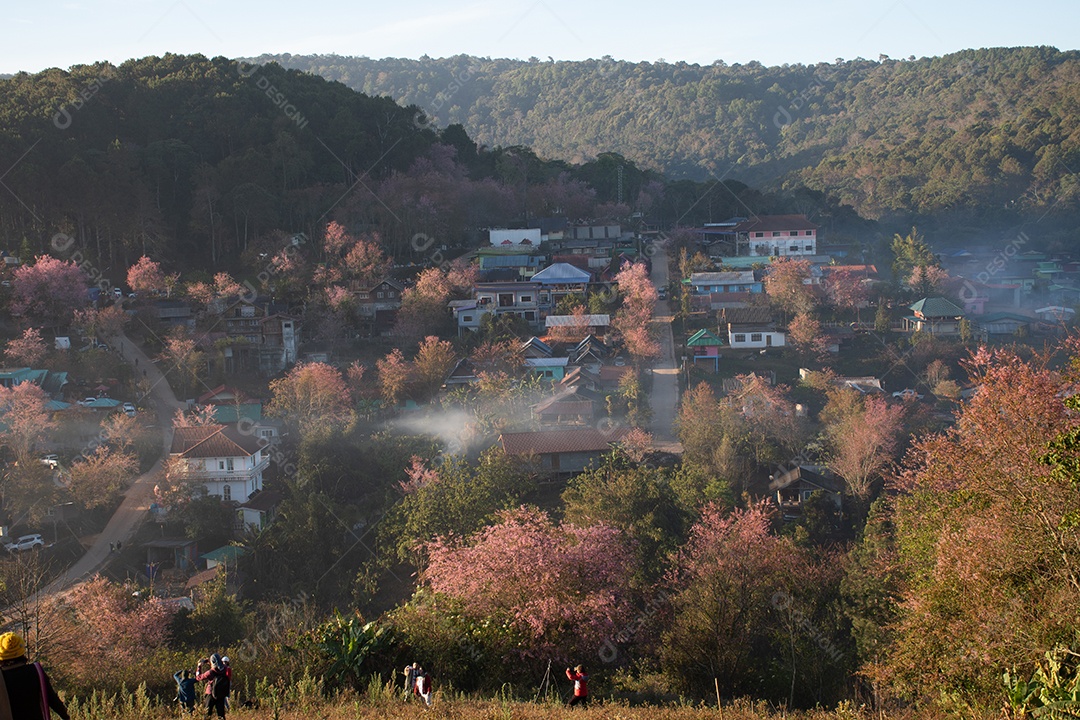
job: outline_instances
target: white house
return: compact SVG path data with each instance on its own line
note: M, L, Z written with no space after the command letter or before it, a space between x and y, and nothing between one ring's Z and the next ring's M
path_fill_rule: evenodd
M786 334L772 325L740 324L728 324L728 344L733 349L759 349L773 347L785 347Z
M709 254L715 256L751 256L755 257L800 256L813 256L817 253L818 227L803 215L774 215L749 218L734 218L726 222L707 224L698 231L700 239L709 249Z
M209 495L218 497L225 501L244 502L263 488L263 473L269 463L269 453L265 452L266 442L253 433L240 431L236 425L215 425L175 428L169 457L178 463L186 478L203 485Z

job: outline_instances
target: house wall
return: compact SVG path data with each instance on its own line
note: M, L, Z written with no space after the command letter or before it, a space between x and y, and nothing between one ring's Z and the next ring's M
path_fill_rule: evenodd
M816 230L800 230L798 231L760 231L763 237L758 237L758 231L748 233L749 254L760 256L789 256L816 255L817 243ZM797 232L799 235L790 235L789 232ZM780 232L780 235L773 235L773 232Z
M733 330L729 329L728 339L730 347L737 349L757 349L771 347L785 347L785 333L778 331L755 331Z

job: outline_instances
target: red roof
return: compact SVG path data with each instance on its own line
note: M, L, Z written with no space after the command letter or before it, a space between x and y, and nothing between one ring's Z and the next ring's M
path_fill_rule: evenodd
M212 404L225 404L235 402L239 402L243 403L248 402L248 397L243 391L223 384L205 393L196 399L196 403L201 405Z
M612 443L620 442L631 429L627 427L617 427L605 432L592 428L566 429L530 432L504 433L499 437L504 453L515 455L546 454L580 452L602 452L608 450Z
M249 434L240 433L234 425L210 425L206 426L186 427L175 428L172 441L171 454L187 458L227 457L250 456L258 452L263 446L259 439Z
M811 222L803 215L791 214L793 215L767 215L744 221L737 224L732 228L732 232L790 231L795 230L817 230L819 226Z

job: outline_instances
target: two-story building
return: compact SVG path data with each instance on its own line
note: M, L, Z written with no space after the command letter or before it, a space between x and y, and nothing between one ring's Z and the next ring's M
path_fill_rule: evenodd
M773 257L784 256L813 256L817 253L818 231L819 227L804 216L804 215L782 215L760 216L753 218L735 218L723 223L709 223L698 230L699 240L711 257L736 256Z
M253 371L265 374L276 374L297 361L300 341L299 332L299 320L288 313L286 307L267 298L257 298L250 302L241 299L225 304L220 313L221 322L219 326L224 328L225 337L230 341L224 352L225 371L231 373Z
M567 263L554 263L532 276L532 282L538 284L540 288L539 301L541 310L545 313L556 306L562 298L573 295L585 299L588 287L592 279L592 275L588 272Z
M265 452L266 442L252 433L241 432L236 425L213 425L175 428L170 453L175 469L187 480L202 485L209 495L218 497L225 501L244 502L263 487L263 474L269 463L269 454Z
M690 286L692 307L697 310L715 310L724 308L745 306L752 295L764 293L763 282L757 278L753 270L740 270L738 271L704 272L694 273L684 282Z

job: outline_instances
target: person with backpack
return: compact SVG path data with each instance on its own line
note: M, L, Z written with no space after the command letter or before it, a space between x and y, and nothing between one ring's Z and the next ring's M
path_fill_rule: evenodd
M226 677L228 681L228 690L225 701L226 709L230 709L231 688L233 677L233 671L231 667L231 662L229 656L224 656L221 658Z
M409 665L406 665L403 671L405 682L405 699L407 702L412 694L418 694L415 681L416 672L418 668L417 663L414 662Z
M588 682L588 676L583 665L578 665L573 670L566 668L566 675L574 684L573 695L568 703L568 707L572 707L579 704L585 707L588 705L589 700L587 680Z
M185 669L177 672L173 676L178 688L177 699L183 709L189 714L193 714L196 700L197 699L196 682L191 676L190 670Z
M22 637L12 631L0 635L0 671L4 680L0 685L0 717L7 717L16 720L49 720L51 710L64 720L69 720L68 711L52 687L48 677L39 662L29 663L26 656L26 648Z
M429 708L432 704L431 675L423 668L421 667L416 670L416 692Z
M209 718L216 711L218 717L222 719L226 718L226 708L225 701L230 690L228 677L223 664L219 655L214 653L207 659L200 660L196 680L200 682L206 681L205 697L206 701L206 717Z

